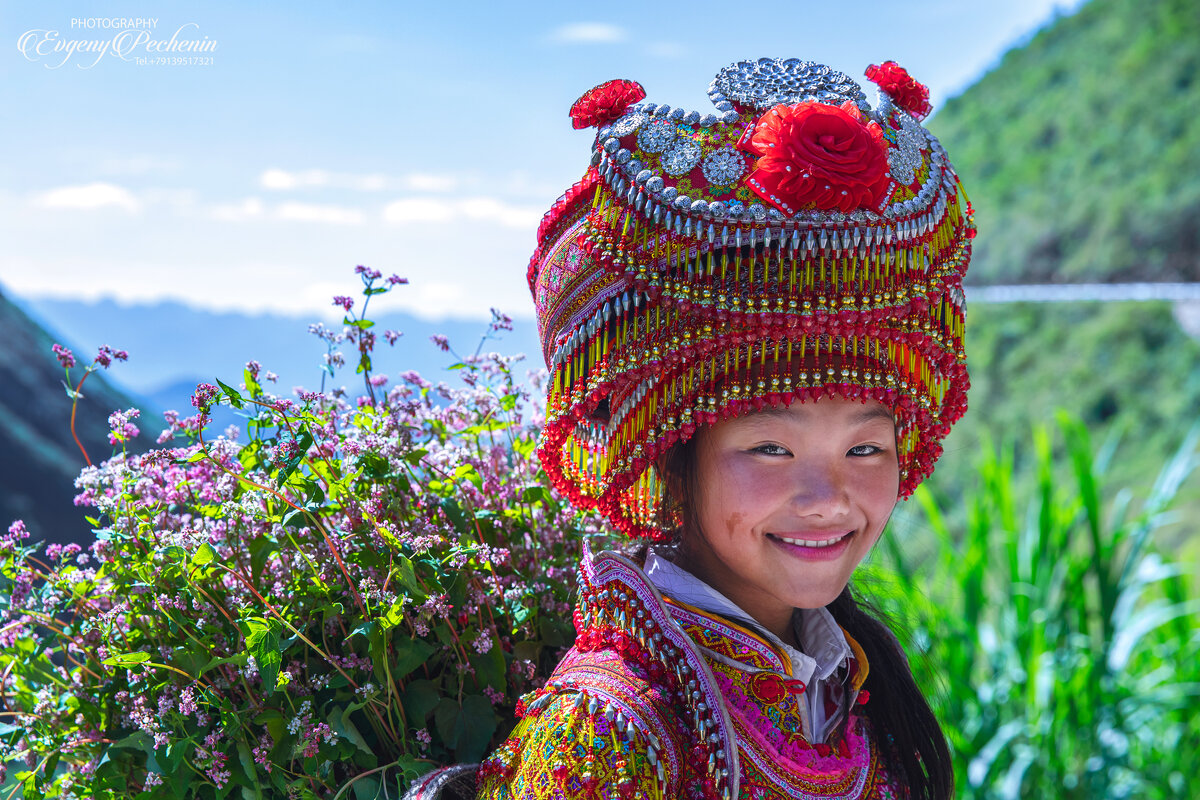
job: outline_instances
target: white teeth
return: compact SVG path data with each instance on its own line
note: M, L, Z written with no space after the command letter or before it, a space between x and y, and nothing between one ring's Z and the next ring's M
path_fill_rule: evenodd
M777 536L778 540L797 546L813 548L823 548L835 544L844 538L846 534L829 539L817 541L811 540L792 539L787 537Z

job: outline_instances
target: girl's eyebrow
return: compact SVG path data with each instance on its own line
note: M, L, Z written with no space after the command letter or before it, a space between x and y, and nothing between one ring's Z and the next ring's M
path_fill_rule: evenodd
M891 423L895 422L893 414L885 407L876 405L864 408L852 416L851 422L856 423L864 423L876 419L883 419Z

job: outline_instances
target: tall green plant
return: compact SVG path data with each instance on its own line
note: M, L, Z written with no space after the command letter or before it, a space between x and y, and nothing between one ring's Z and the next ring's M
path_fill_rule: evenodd
M915 632L927 651L913 663L920 682L929 689L956 755L961 796L972 798L1200 797L1200 777L1192 767L1200 756L1196 717L1187 711L1200 691L1200 601L1189 597L1182 567L1165 560L1154 548L1154 533L1175 520L1168 507L1184 479L1197 463L1197 430L1162 470L1149 496L1136 508L1129 491L1105 492L1102 478L1115 446L1111 442L1094 455L1087 429L1079 421L1060 415L1057 438L1044 426L1033 433L1035 488L1029 498L1015 494L1012 446L985 446L964 530L951 530L942 509L927 489L915 494L924 525L935 539L935 558L918 566L894 537L888 537L885 559L897 573L889 599L913 611Z

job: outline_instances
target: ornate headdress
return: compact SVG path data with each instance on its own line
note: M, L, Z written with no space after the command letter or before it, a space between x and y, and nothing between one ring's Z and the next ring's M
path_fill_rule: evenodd
M873 109L858 84L843 73L808 61L763 59L732 64L717 75L708 91L717 112L703 115L648 102L635 81L610 81L589 91L570 109L575 128L599 127L589 169L543 218L528 274L550 377L547 418L539 455L552 481L578 505L598 508L628 535L655 537L676 522L660 511L663 486L654 468L658 456L702 426L752 409L827 396L878 399L895 412L903 497L931 472L949 428L965 411L968 380L962 343L964 311L962 284L974 231L971 209L939 142L918 123L929 111L927 90L891 61L866 71L881 91Z

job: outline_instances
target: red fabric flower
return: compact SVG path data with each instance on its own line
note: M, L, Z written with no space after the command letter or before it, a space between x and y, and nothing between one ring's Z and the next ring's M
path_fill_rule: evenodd
M787 690L783 679L773 673L761 672L753 676L748 687L753 697L758 700L770 704L777 703L786 696Z
M759 156L753 172L745 180L752 191L788 215L807 208L848 212L861 208L877 209L884 198L889 182L886 148L880 126L872 121L868 123L859 109L850 100L839 107L808 101L793 106L779 105L766 112L742 140L741 147Z
M932 110L929 100L929 91L927 87L911 77L905 69L893 61L887 61L880 65L870 65L865 72L866 77L878 85L892 100L896 106L906 111L918 120L923 120Z
M622 79L614 79L601 84L588 91L573 104L569 112L575 129L581 129L589 127L600 127L621 117L629 106L647 96L644 89L638 82Z

